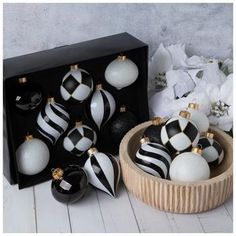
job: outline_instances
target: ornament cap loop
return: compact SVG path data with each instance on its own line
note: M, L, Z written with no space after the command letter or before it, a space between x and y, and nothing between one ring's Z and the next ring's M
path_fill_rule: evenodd
M21 83L26 83L27 81L27 77L22 77L18 79L18 82Z
M187 111L181 111L179 112L179 116L180 116L184 118L190 119L190 115L192 115Z
M59 180L63 179L64 172L61 168L57 168L53 170L52 175L53 179L55 180Z
M103 88L102 85L103 84L97 84L96 86L96 90L101 90Z
M126 60L127 57L124 55L120 55L116 58L118 58L118 60L122 61Z
M123 113L121 112L126 112L127 110L126 106L124 105L123 104L120 108L120 112Z
M214 133L210 132L206 132L205 136L208 138L213 139L214 137Z
M155 117L151 119L153 125L159 125L164 123L164 119L163 119L160 117Z
M189 103L188 106L188 108L195 109L193 110L198 110L199 108L199 104L195 103Z
M140 141L141 144L149 143L150 141L148 137L143 137Z
M93 148L90 148L87 152L89 156L90 156L98 152L98 151L95 147L91 147Z
M55 103L55 101L54 97L50 97L47 99L48 103Z
M28 141L29 141L33 139L33 135L29 134L28 134L25 136L25 140Z
M83 122L82 124L82 121L77 120L75 123L75 126L78 127L82 126Z
M199 147L193 147L191 151L192 152L197 154L202 155L202 149Z
M79 68L78 64L73 64L75 65L70 65L70 70L77 70Z

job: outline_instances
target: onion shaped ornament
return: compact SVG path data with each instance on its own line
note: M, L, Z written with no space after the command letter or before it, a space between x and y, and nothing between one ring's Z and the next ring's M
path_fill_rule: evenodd
M120 166L118 160L110 154L107 154L100 152L95 148L92 148L88 150L89 157L84 166L85 169L88 175L88 180L91 185L104 192L113 197L116 197L117 189L119 183L120 175Z
M170 165L171 163L171 157L169 152L167 148L160 144L156 143L151 143L149 139L146 137L140 140L141 144L141 148L137 151L134 162L144 171L154 176L159 177L165 179L168 177Z
M189 103L187 110L191 115L190 119L195 123L200 133L206 132L209 128L209 120L205 114L199 110L199 105L195 103Z
M65 168L66 169L57 168L52 170L52 177L53 177L51 185L51 192L54 198L58 201L64 203L73 203L81 199L85 194L88 187L88 182L86 173L82 168L77 165L70 165Z
M17 84L14 88L12 101L15 106L17 109L18 110L22 112L26 112L31 111L38 107L41 103L43 99L43 96L41 90L35 84L28 82L28 81L27 77L23 77L18 79L18 83Z
M165 121L163 118L159 117L155 117L151 120L152 124L148 127L146 128L143 134L143 137L148 137L151 143L152 142L162 144L161 139L161 129Z
M139 72L136 64L125 56L118 56L117 59L113 60L107 67L105 71L105 78L108 83L113 86L119 90L130 85L135 82L138 77Z
M78 65L72 65L69 72L63 77L61 87L60 85L60 90L62 98L66 101L77 101L81 103L82 102L88 98L92 92L93 88L93 80L91 75L86 71L80 68L78 68Z
M48 101L45 107L45 108L42 109L37 118L37 128L40 133L45 137L50 140L51 144L55 144L58 139L66 130L68 126L70 117L64 106L60 104L55 102L54 98L50 97L52 98L48 98Z
M200 138L198 144L202 149L202 155L204 159L208 162L209 166L214 166L218 165L223 161L224 155L224 151L222 147L214 138L214 133L210 132L206 132L205 136L201 137Z
M115 111L116 105L115 100L111 94L107 91L103 89L101 84L96 85L96 89L92 97L90 104L90 114L93 120L96 124L98 128L99 129L111 118Z
M210 170L209 166L207 162L201 155L202 155L202 151L200 148L196 147L194 148L193 148L191 152L187 152L180 154L177 156L175 158L172 162L170 168L170 176L171 180L176 181L192 182L206 180L210 178Z
M95 145L97 141L97 137L96 132L89 127L90 126L85 125L78 121L73 129L69 131L67 135L64 139L63 143L63 147L68 151L77 156L80 156L90 148Z
M172 154L180 153L182 152L191 151L192 148L197 146L199 139L199 132L197 127L190 119L190 113L186 111L180 111L179 116L173 117L168 120L167 121L163 126L161 130L161 140L162 142Z
M17 148L16 153L16 158L18 170L21 174L28 175L35 175L39 173L45 169L48 164L50 158L50 154L49 150L47 146L42 140L35 138L34 139L32 135L27 135L24 142Z

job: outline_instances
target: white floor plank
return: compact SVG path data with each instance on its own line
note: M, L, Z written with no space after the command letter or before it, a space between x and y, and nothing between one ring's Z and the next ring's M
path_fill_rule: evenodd
M127 192L123 184L124 183L121 183L118 190L119 190L116 198L113 198L104 193L100 191L97 191L98 195L99 202L102 213L107 234L108 233L138 233L139 229L132 209L128 196Z
M69 211L72 230L73 233L101 233L105 232L105 229L100 209L96 193L96 190L89 188L84 198L77 202L68 206L69 207Z
M51 193L51 181L49 181L35 186L35 193L36 211L37 227L37 231L40 233L46 233L44 232L51 233L59 233L70 232L70 223L69 221L67 205L64 204L59 202L54 199Z
M233 196L231 196L224 204L225 207L231 217L232 221L233 219Z
M32 187L21 190L19 190L17 185L13 186L9 184L5 178L3 178L3 187L4 185L3 194L3 233L25 233L36 232L35 210L34 209L34 196Z
M137 199L130 193L129 192L129 197L135 213L137 221L139 225L140 231L143 233L156 233L163 232L161 233L173 232L171 225L167 216L165 212L159 210L151 207L141 201Z
M233 223L231 218L229 214L226 210L223 204L221 206L217 208L207 212L204 212L200 214L198 214L198 216L202 226L203 226L204 232L209 233L232 233L233 231Z

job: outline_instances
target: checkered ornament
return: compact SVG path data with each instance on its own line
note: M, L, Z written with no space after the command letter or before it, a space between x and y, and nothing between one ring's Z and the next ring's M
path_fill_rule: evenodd
M78 127L74 127L67 135L64 139L63 143L63 147L68 151L77 156L80 156L85 152L91 147L96 144L97 140L97 136L94 130L93 130L89 127L85 125L82 125Z
M202 148L203 152L202 155L205 159L208 162L209 166L219 165L222 161L224 157L224 151L220 144L215 140L210 138L204 137L200 137L198 144Z
M82 69L71 69L64 77L61 84L60 89L61 94L62 98L66 101L75 101L82 102L87 99L90 95L93 89L93 80L91 75L86 71Z
M178 152L183 152L190 151L193 147L197 146L199 139L199 132L197 126L191 121L190 120L180 116L178 117L174 117L169 119L163 126L161 130L161 140L162 142L172 154L174 154Z

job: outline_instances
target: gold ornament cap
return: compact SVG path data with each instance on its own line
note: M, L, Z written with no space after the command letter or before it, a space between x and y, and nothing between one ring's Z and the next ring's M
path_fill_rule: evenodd
M47 102L50 103L55 103L55 98L53 97L48 97Z
M208 138L213 139L214 137L214 133L210 132L206 132L205 136Z
M188 108L195 109L193 110L198 110L199 108L199 104L195 103L189 103L188 106Z
M190 119L191 114L187 111L180 111L179 113L179 117L180 116L184 118Z
M143 137L142 139L141 137L140 143L143 144L151 142L150 141L148 137Z
M151 119L152 124L155 125L159 125L164 123L164 119L160 117L155 117Z
M27 78L26 77L22 77L18 79L18 82L21 83L26 83L27 82Z
M70 65L70 70L77 70L79 68L78 64L73 64L75 65Z
M96 90L101 90L103 88L102 85L103 84L97 84L96 86Z
M98 151L95 147L91 147L93 148L90 148L87 152L89 156L90 156L98 152Z
M126 112L127 110L126 106L124 105L123 104L120 108L120 112L123 113L121 112Z
M64 171L60 168L55 168L57 169L53 169L52 176L54 180L59 180L63 179Z
M126 60L127 57L124 55L120 55L116 58L119 58L117 59L123 61Z
M83 125L82 121L77 120L75 123L75 127L77 127L77 128Z
M191 151L192 152L197 154L202 155L202 149L199 147L193 147Z
M28 134L25 136L25 140L28 141L29 141L33 139L33 135L29 134Z

